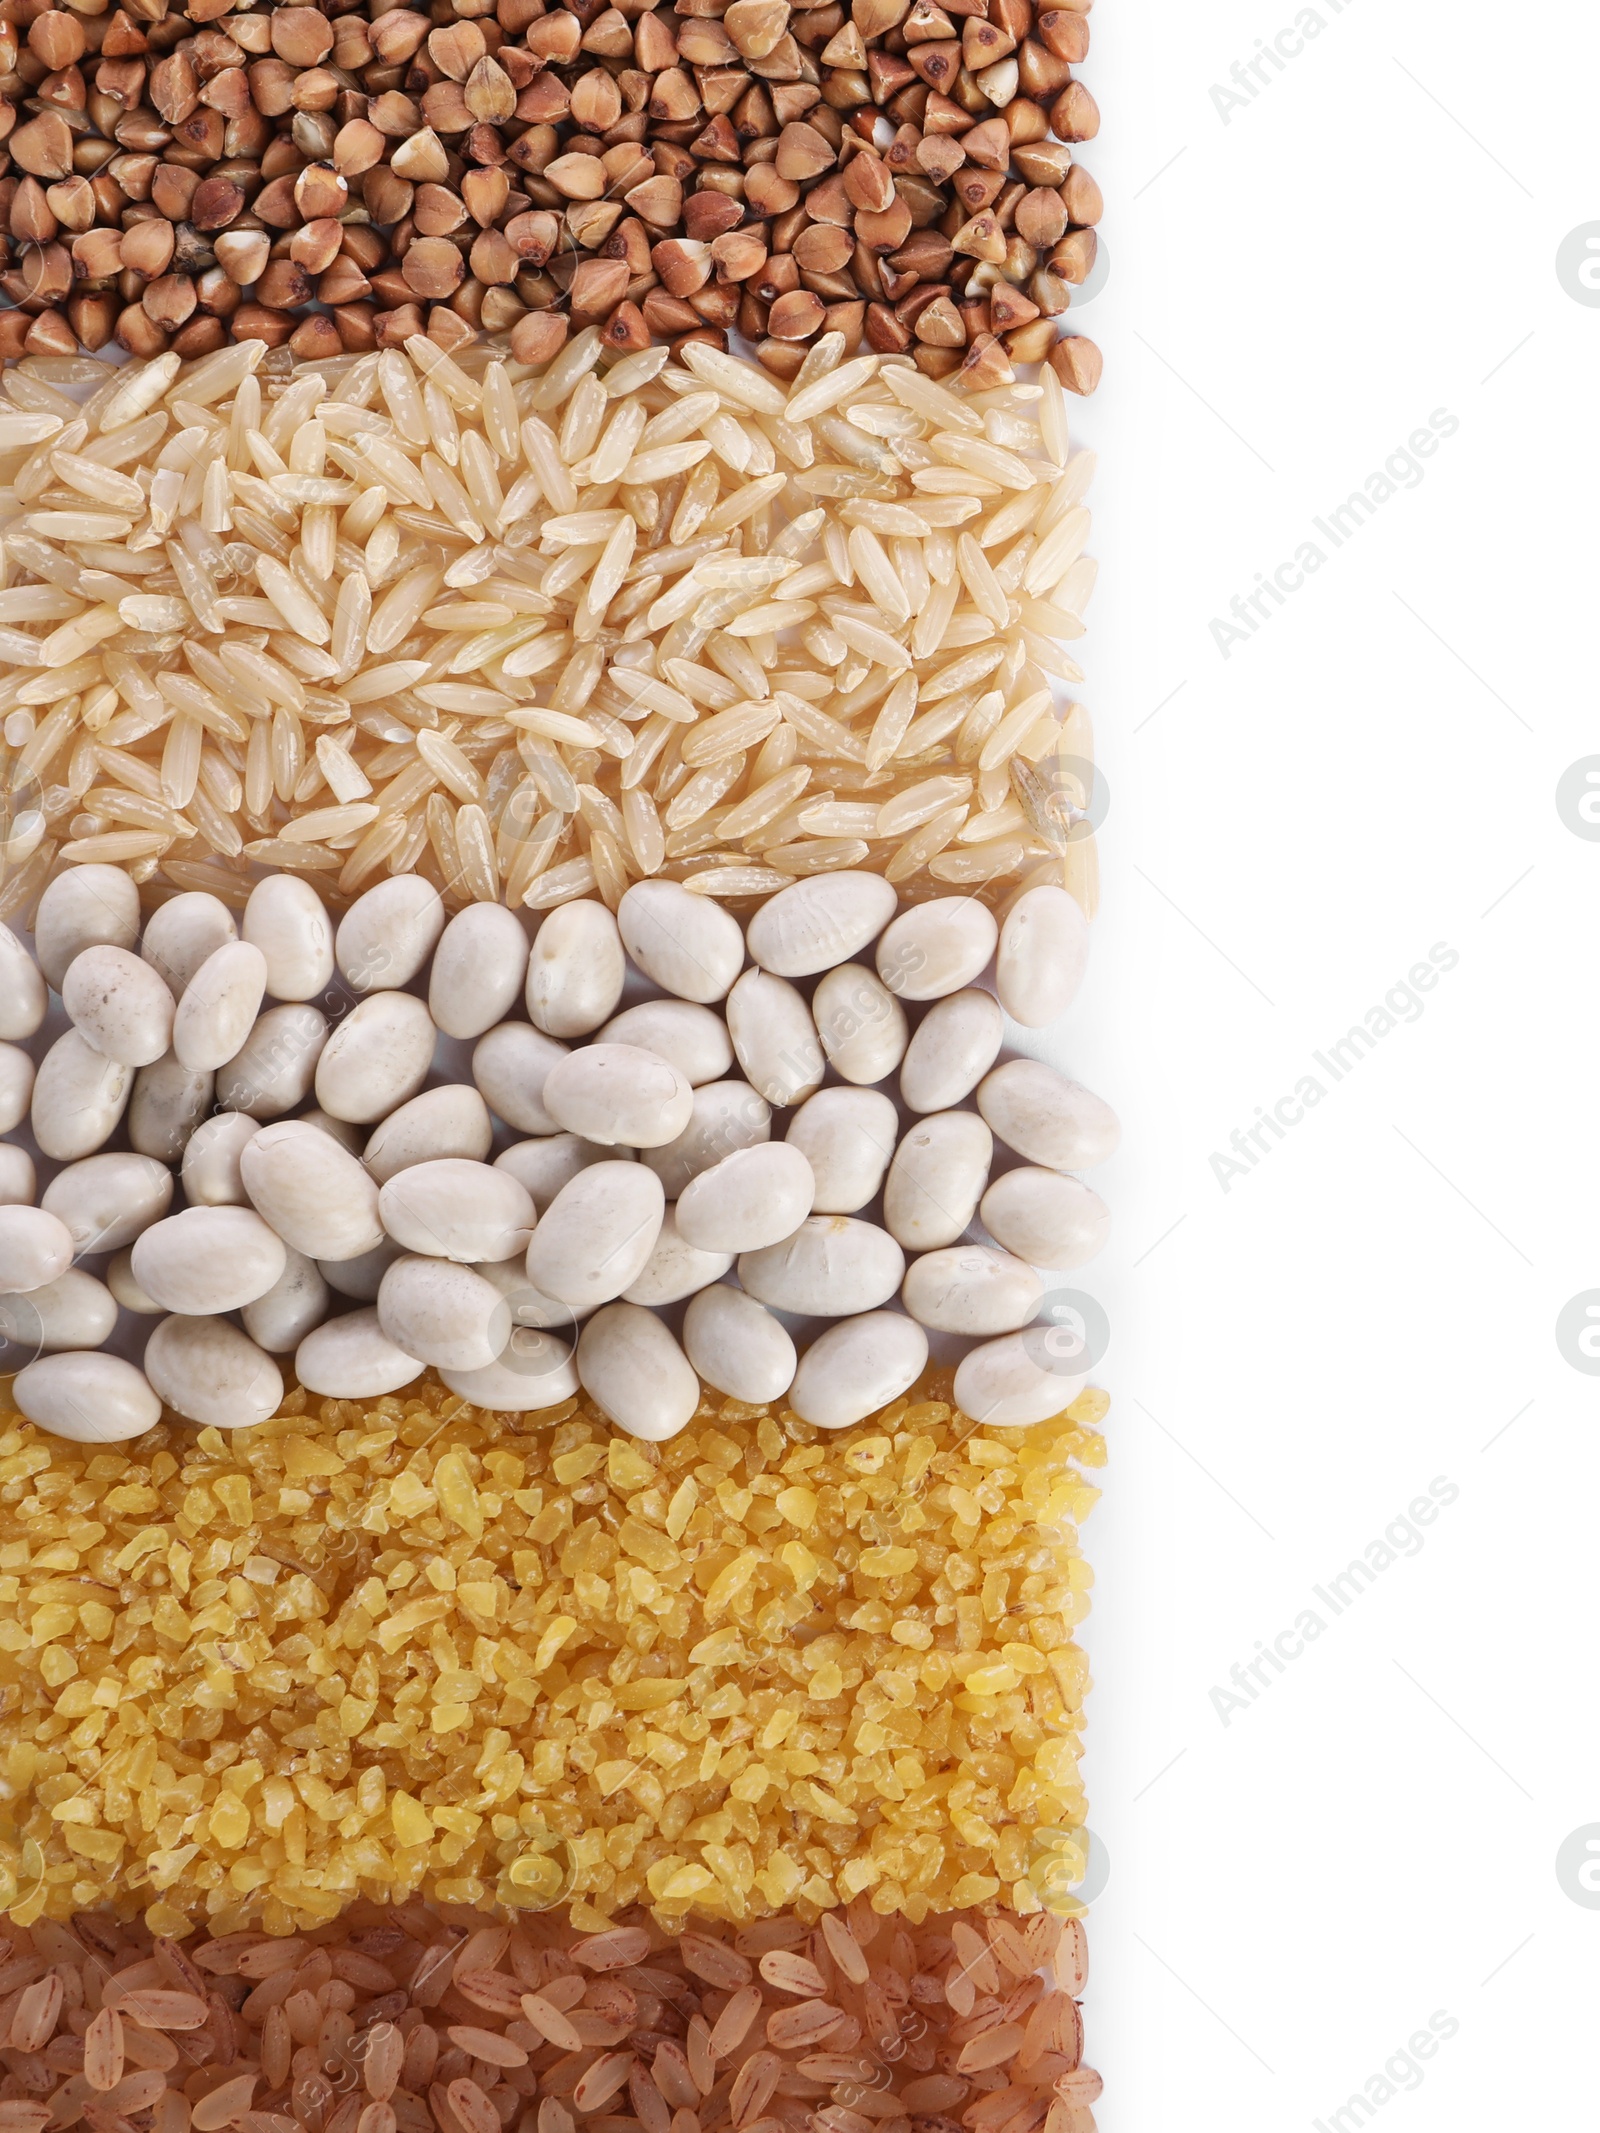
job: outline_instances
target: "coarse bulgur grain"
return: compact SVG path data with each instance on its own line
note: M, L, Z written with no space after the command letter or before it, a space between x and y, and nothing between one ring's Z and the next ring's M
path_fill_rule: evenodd
M950 1408L947 1375L936 1373L861 1427L833 1434L710 1394L684 1434L660 1446L618 1438L581 1398L531 1432L449 1395L434 1379L368 1407L291 1395L275 1420L227 1435L166 1425L127 1447L52 1443L12 1416L0 1441L0 1903L21 1925L110 1903L172 1933L203 1914L218 1933L257 1924L279 1934L328 1921L356 1896L544 1909L575 1900L589 1923L637 1901L674 1926L692 1912L745 1921L790 1908L805 1921L852 1897L910 1919L1002 1901L1023 1913L1081 1875L1084 1800L1076 1765L1088 1666L1072 1635L1090 1602L1077 1528L1098 1495L1083 1471L1103 1463L1105 1395L1088 1390L1057 1423L986 1435Z

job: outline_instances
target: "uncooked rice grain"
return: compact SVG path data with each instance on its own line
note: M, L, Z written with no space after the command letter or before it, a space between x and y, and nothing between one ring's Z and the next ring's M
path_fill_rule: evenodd
M912 900L955 880L993 901L1025 879L1058 880L1092 902L1092 834L1025 805L1017 779L1059 792L1071 767L1053 684L1082 679L1061 641L1078 636L1094 580L1083 497L1093 455L1071 449L1057 376L963 396L895 356L843 356L837 332L809 348L791 387L703 343L630 355L603 371L600 334L579 332L542 374L478 347L452 358L420 336L399 350L293 365L249 341L183 366L175 354L108 374L92 362L29 358L0 380L0 791L0 916L26 918L54 868L91 859L240 904L264 869L304 872L338 903L387 873L423 872L453 904L496 899L540 909L595 891L614 906L632 881L655 874L713 896L749 900L807 873L863 865L886 871ZM949 766L950 749L975 776L942 843L891 834L876 811ZM783 779L790 820L751 805ZM947 720L935 709L985 684Z

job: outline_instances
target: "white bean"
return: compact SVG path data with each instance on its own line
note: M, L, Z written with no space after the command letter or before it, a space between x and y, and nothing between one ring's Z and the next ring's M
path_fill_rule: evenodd
M68 1225L76 1255L87 1255L120 1250L166 1214L173 1197L173 1177L166 1164L142 1154L114 1152L90 1156L62 1169L44 1190L40 1204Z
M553 1065L543 1086L542 1102L557 1126L605 1146L660 1148L675 1140L691 1121L694 1091L682 1073L661 1055L628 1045L590 1043Z
M672 999L644 1002L611 1019L599 1032L600 1042L625 1044L652 1051L669 1060L693 1086L701 1086L725 1075L734 1058L724 1020L707 1007Z
M936 1001L917 1025L900 1070L900 1096L908 1111L950 1111L975 1089L998 1057L1007 1022L993 993L973 991L951 993L947 999Z
M769 1141L772 1115L768 1103L743 1080L710 1082L694 1090L690 1121L677 1138L663 1146L645 1151L643 1160L661 1180L668 1199L677 1199L692 1179L733 1151Z
M297 1122L313 1127L352 1155L361 1155L367 1138L360 1127L354 1123L333 1118L323 1110L313 1107L301 1113Z
M225 1109L244 1112L261 1121L284 1115L304 1101L313 1086L316 1070L328 1040L328 1022L319 1009L306 1003L290 1003L272 1008L260 1015L239 1051L216 1074L216 1101Z
M377 1247L385 1238L377 1213L378 1187L356 1160L328 1136L303 1121L277 1121L263 1127L240 1151L240 1175L250 1202L285 1244L319 1261L348 1259Z
M834 1430L851 1426L895 1400L919 1378L928 1360L928 1342L920 1326L895 1311L871 1311L846 1319L822 1333L802 1356L787 1401L794 1412L811 1425Z
M179 1163L193 1133L200 1128L215 1099L215 1074L210 1070L189 1069L170 1051L160 1059L137 1070L127 1112L130 1143L140 1153L170 1164Z
M371 1124L420 1092L432 1064L437 1035L425 1004L410 993L379 990L361 1001L330 1035L315 1066L315 1090L319 1105L333 1116L357 1124Z
M552 910L543 921L534 940L526 971L526 1007L534 1026L555 1038L568 1039L594 1032L614 1014L623 991L626 963L617 921L603 903L580 898Z
M983 1426L1024 1427L1052 1418L1068 1408L1088 1382L1088 1373L1056 1356L1061 1329L1049 1324L1036 1324L973 1348L962 1360L956 1371L953 1392L958 1409Z
M804 1152L786 1140L735 1151L688 1183L677 1204L677 1228L688 1244L710 1253L737 1253L762 1249L790 1237L812 1210L816 1181Z
M231 1312L264 1296L282 1277L288 1260L285 1245L253 1209L233 1206L189 1208L147 1227L132 1245L131 1273L145 1293L167 1310L195 1317Z
M1036 1059L1012 1059L993 1069L978 1086L977 1105L998 1139L1031 1163L1062 1172L1091 1168L1114 1154L1121 1134L1117 1116L1100 1097Z
M11 1395L19 1411L41 1428L58 1437L81 1443L119 1442L142 1435L161 1421L161 1401L142 1372L126 1360L99 1352L71 1351L42 1357L26 1366L16 1377Z
M733 1266L732 1252L704 1250L689 1243L680 1232L673 1207L668 1207L646 1266L623 1294L623 1301L658 1308L683 1299L719 1280Z
M138 955L118 947L101 944L84 949L73 961L62 982L63 1005L70 1019L105 1055L133 1068L151 1064L166 1052L171 1041L176 1005L172 993L158 972Z
M75 1245L67 1225L56 1215L44 1209L15 1205L0 1208L0 1291L28 1293L58 1279L72 1265Z
M472 902L454 916L446 926L433 954L428 995L429 1010L437 1029L456 1039L475 1039L507 1016L521 991L528 965L529 943L519 918L503 905Z
M376 1126L366 1144L362 1159L370 1175L382 1186L400 1172L419 1163L450 1157L479 1162L487 1160L494 1135L488 1108L478 1090L469 1084L452 1083L422 1093L397 1108Z
M970 1112L954 1111L929 1115L911 1127L899 1144L885 1184L884 1221L891 1234L909 1251L927 1251L954 1244L971 1224L988 1181L994 1139L983 1119Z
M1055 1270L1070 1270L1086 1263L1104 1249L1111 1228L1111 1212L1102 1198L1078 1178L1028 1165L1011 1171L993 1181L984 1196L979 1211L985 1227L1002 1247L1035 1266Z
M881 876L855 869L806 877L770 897L751 917L747 930L749 952L756 963L776 976L789 978L817 973L848 961L877 936L895 914L897 899L894 887Z
M486 1410L510 1413L539 1411L574 1397L579 1388L571 1343L546 1333L523 1327L514 1329L507 1347L493 1363L473 1371L441 1369L438 1375L451 1392Z
M105 1057L75 1028L64 1033L51 1047L40 1064L33 1087L30 1111L31 1130L41 1152L54 1161L70 1161L97 1150L119 1125L133 1085L133 1070Z
M182 1153L181 1177L185 1198L191 1206L245 1206L249 1200L242 1181L240 1160L244 1147L262 1130L258 1122L241 1112L226 1112L211 1117L198 1126Z
M0 1132L13 1132L28 1115L36 1077L34 1063L29 1054L16 1045L0 1042Z
M387 1339L422 1362L461 1370L480 1369L498 1358L510 1337L512 1321L509 1305L498 1289L470 1267L445 1260L407 1255L396 1260L385 1273L376 1298L378 1322Z
M745 1292L721 1284L701 1290L689 1303L683 1325L684 1348L699 1375L725 1395L755 1405L779 1400L791 1385L797 1364L794 1343L782 1323Z
M742 975L728 996L725 1014L737 1058L748 1080L775 1107L796 1105L820 1085L826 1068L822 1048L805 998L784 979L753 968Z
M1043 1282L1032 1267L997 1248L968 1243L923 1254L910 1262L902 1288L902 1300L911 1317L932 1330L971 1337L1007 1333L1025 1325L1034 1317L1043 1295Z
M493 1167L510 1173L529 1193L537 1214L542 1216L560 1189L582 1170L600 1161L611 1159L614 1152L570 1133L517 1142L495 1158Z
M1001 930L996 980L1000 1004L1013 1020L1027 1027L1042 1028L1053 1022L1073 1001L1087 968L1090 942L1090 923L1078 901L1059 885L1042 884L1023 892L1013 903Z
M312 886L295 874L278 873L256 883L245 906L242 921L243 937L261 951L267 963L267 994L281 1002L311 1001L328 987L334 971L334 931L327 912Z
M144 1352L144 1371L154 1391L176 1412L199 1425L227 1429L254 1426L269 1418L283 1401L283 1375L270 1357L222 1317L168 1316L153 1329Z
M263 1350L273 1355L291 1353L328 1312L329 1288L315 1262L304 1255L287 1249L284 1270L272 1287L242 1308L241 1315L246 1333Z
M48 1005L48 989L34 958L10 928L0 922L0 1040L18 1040L33 1036L43 1023Z
M401 1246L392 1239L385 1237L380 1245L366 1252L341 1260L326 1259L317 1262L318 1269L331 1290L358 1302L375 1303L384 1276L392 1265L405 1254Z
M131 1247L114 1255L106 1269L106 1283L119 1308L138 1315L161 1316L163 1308L146 1295L134 1279L131 1269Z
M35 953L50 987L59 991L70 964L86 946L104 943L132 950L140 934L139 891L129 875L120 868L99 863L72 867L49 882L40 899L35 920Z
M587 1167L560 1190L536 1228L526 1256L527 1279L542 1293L577 1308L592 1308L621 1295L638 1279L649 1259L662 1224L666 1201L659 1178L641 1163L610 1161Z
M35 1166L32 1158L25 1149L10 1143L0 1143L0 1207L12 1205L31 1205L34 1201L37 1187Z
M694 895L677 883L653 880L635 883L622 896L616 917L627 954L647 977L678 998L707 1005L724 999L743 965L746 945L736 920L709 898Z
M401 874L382 881L358 897L339 924L335 938L335 957L339 969L357 992L403 988L417 975L429 958L445 927L445 907L436 890L421 875Z
M266 964L261 952L247 942L235 941L216 948L191 978L178 1007L173 1026L173 1048L182 1064L195 1069L214 1069L225 1064L240 1050L250 1033L265 992Z
M109 1289L98 1279L75 1266L48 1283L25 1294L16 1292L0 1295L0 1339L31 1353L97 1348L108 1338L116 1322L117 1304Z
M528 1280L524 1256L497 1263L483 1263L474 1270L494 1285L509 1304L514 1329L556 1331L574 1340L581 1317L588 1316L588 1308L575 1311L572 1306L539 1290Z
M531 1197L510 1173L470 1159L440 1158L409 1166L381 1187L378 1211L388 1233L409 1252L464 1262L500 1261L525 1252L534 1226L535 1211Z
M303 1336L295 1351L295 1373L303 1387L322 1398L371 1399L382 1397L416 1380L426 1366L396 1345L382 1330L376 1309L370 1307L329 1319Z
M542 1102L543 1085L552 1067L569 1055L565 1046L522 1023L506 1022L487 1032L473 1048L471 1074L490 1110L514 1130L523 1134L552 1135L559 1129Z
M891 991L865 965L850 963L835 967L818 980L810 1008L828 1061L848 1083L866 1086L886 1080L899 1066L908 1042L908 1023L903 1009Z
M759 1251L741 1254L737 1272L744 1290L772 1308L811 1316L842 1317L877 1308L899 1289L906 1263L900 1247L883 1229L855 1218L813 1215L787 1240Z
M648 1441L662 1441L678 1434L695 1414L701 1394L697 1377L664 1322L649 1311L630 1303L611 1303L586 1324L577 1344L576 1367L582 1387L609 1418L629 1435Z
M217 896L194 890L174 896L151 913L140 944L140 956L164 982L174 1000L180 999L191 978L215 950L239 937L230 909Z
M879 1090L828 1087L817 1092L795 1113L784 1138L805 1156L814 1174L814 1213L855 1214L877 1196L894 1154L899 1127L894 1103Z
M876 967L885 984L902 1000L925 1001L948 996L970 986L994 957L999 930L990 910L974 897L946 897L904 910L885 931L876 950Z

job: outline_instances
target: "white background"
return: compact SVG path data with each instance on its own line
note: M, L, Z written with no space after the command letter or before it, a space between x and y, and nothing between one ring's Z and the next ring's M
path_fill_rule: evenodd
M1081 319L1106 352L1106 382L1075 426L1100 452L1087 690L1112 791L1095 966L1061 1046L1068 1064L1124 1113L1125 1152L1095 1180L1117 1209L1118 1246L1083 1277L1110 1310L1111 1466L1087 1539L1097 1567L1090 1802L1111 1875L1093 1911L1090 2056L1106 2076L1105 2133L1308 2127L1342 2109L1436 2012L1460 2025L1428 2062L1392 2070L1393 2095L1340 2121L1401 2132L1591 2123L1593 2006L1600 1914L1563 1893L1557 1848L1600 1814L1593 1664L1596 1383L1557 1351L1557 1313L1600 1279L1593 1132L1600 848L1563 826L1554 791L1568 765L1600 748L1591 644L1600 319L1557 280L1558 246L1600 212L1594 105L1600 18L1574 0L1516 12L1478 0L1314 0L1323 29L1224 122L1210 91L1297 19L1295 0L1104 0L1086 74L1105 124L1081 157L1106 189L1110 278ZM1438 409L1461 427L1338 553L1310 523L1357 489ZM1338 1086L1313 1063L1440 942L1458 965ZM1314 1596L1439 1477L1460 1496L1339 1618ZM1331 559L1226 660L1209 625L1309 538ZM1330 1094L1225 1193L1209 1159L1310 1072ZM1210 1693L1311 1606L1329 1627L1224 1724Z

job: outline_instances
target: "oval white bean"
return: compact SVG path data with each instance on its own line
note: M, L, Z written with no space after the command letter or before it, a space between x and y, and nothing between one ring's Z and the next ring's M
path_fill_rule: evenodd
M471 1074L491 1112L521 1134L549 1135L560 1130L541 1100L544 1083L551 1069L568 1055L566 1046L523 1024L508 1021L487 1032L473 1048Z
M89 945L106 944L132 950L138 941L140 926L138 889L128 874L118 867L98 863L71 867L49 883L39 900L34 929L35 953L49 985L59 992L71 961Z
M908 1042L908 1022L899 1001L872 971L857 963L847 963L830 970L818 981L810 1007L825 1054L836 1071L849 1083L863 1086L885 1081L899 1066Z
M788 1107L800 1102L820 1085L826 1068L822 1048L805 998L784 979L753 968L742 975L727 998L726 1015L735 1053L748 1080L774 1107Z
M137 1315L162 1316L161 1307L148 1297L134 1279L131 1270L131 1247L112 1256L106 1271L106 1284L119 1307Z
M183 1152L181 1176L185 1198L191 1206L245 1206L248 1200L241 1174L241 1157L244 1147L262 1130L257 1121L242 1112L224 1112L199 1124Z
M776 976L787 978L814 974L850 960L882 931L895 912L897 901L894 886L879 875L854 869L805 877L770 897L753 915L747 927L748 950L756 963Z
M142 1232L165 1215L174 1195L172 1172L160 1161L140 1154L115 1152L90 1156L61 1170L45 1189L40 1205L64 1222L72 1236L75 1255L86 1255L118 1250L132 1243Z
M902 1300L911 1317L932 1330L971 1337L1007 1333L1026 1325L1035 1315L1043 1294L1043 1283L1032 1267L997 1248L969 1243L926 1253L910 1262L902 1287Z
M0 1291L27 1293L53 1282L68 1270L74 1258L73 1236L64 1221L45 1209L14 1205L0 1208Z
M401 1246L386 1236L379 1245L368 1251L342 1260L325 1259L315 1263L329 1288L338 1294L363 1303L375 1303L384 1276L392 1265L405 1254Z
M485 1279L492 1283L508 1302L514 1329L557 1331L570 1340L575 1339L579 1321L588 1314L588 1308L576 1310L570 1305L539 1290L528 1278L524 1257L496 1263L485 1263L474 1269Z
M998 1139L1029 1162L1062 1172L1092 1167L1114 1154L1121 1132L1115 1113L1100 1097L1038 1060L1012 1059L993 1069L978 1086L977 1105Z
M1038 1267L1068 1271L1088 1262L1103 1249L1109 1237L1112 1216L1104 1200L1078 1178L1029 1165L1006 1173L989 1185L980 1206L981 1219L992 1237L1006 1250Z
M836 1430L850 1426L898 1398L917 1380L928 1362L928 1342L920 1326L898 1313L876 1310L843 1320L820 1335L801 1358L787 1401L797 1415L814 1426Z
M441 1158L408 1166L380 1188L379 1214L389 1235L409 1252L463 1262L500 1261L525 1252L536 1219L532 1198L513 1176L484 1163L456 1158Z
M36 1077L34 1063L28 1053L9 1043L0 1043L0 1132L12 1132L28 1116Z
M36 1169L32 1158L25 1149L8 1143L0 1143L0 1207L14 1205L29 1205L34 1202L37 1188Z
M161 1401L142 1372L129 1362L102 1352L71 1351L42 1357L26 1366L15 1378L11 1396L20 1412L42 1429L64 1439L86 1443L120 1442L142 1435L161 1421Z
M493 1128L488 1108L478 1090L469 1084L451 1083L419 1094L390 1113L374 1129L366 1144L362 1159L367 1171L382 1186L401 1171L418 1164L447 1157L482 1163L487 1160L492 1144Z
M694 1090L675 1066L658 1054L627 1045L590 1043L554 1064L543 1085L541 1102L559 1127L605 1146L662 1147L679 1137L692 1117Z
M403 873L380 882L357 898L338 926L334 943L337 966L356 992L403 988L422 970L444 930L446 912L437 891L421 876Z
M538 1412L573 1397L580 1387L570 1342L528 1327L515 1328L506 1348L494 1362L475 1371L440 1370L440 1377L450 1391L480 1407L499 1412Z
M134 1079L133 1070L100 1054L75 1028L64 1033L46 1053L35 1078L30 1107L30 1121L35 1141L44 1155L56 1161L71 1161L97 1150L118 1126L127 1105Z
M276 1355L293 1352L308 1333L324 1319L329 1305L329 1288L315 1262L304 1255L286 1248L285 1269L271 1288L242 1308L241 1315L246 1333L265 1352Z
M48 1005L48 987L33 957L11 929L0 922L0 1040L13 1041L33 1036L43 1023Z
M614 1014L623 991L626 963L617 921L603 903L580 898L551 910L539 927L526 968L526 1008L535 1027L556 1038L568 1039L594 1032Z
M640 1274L622 1295L625 1302L660 1308L689 1296L717 1281L732 1268L732 1252L700 1249L683 1238L672 1207L668 1206L649 1258Z
M575 1357L579 1381L592 1400L621 1430L647 1441L662 1441L678 1434L695 1414L701 1393L696 1375L664 1322L648 1310L629 1303L609 1303L582 1330Z
M261 1121L284 1115L304 1101L312 1089L318 1065L328 1040L328 1022L319 1009L306 1003L288 1003L261 1013L239 1051L216 1074L216 1101L225 1109L244 1112Z
M216 949L239 937L232 914L220 899L206 892L194 891L176 895L157 908L147 921L139 948L140 956L162 980L175 1001L180 998L195 973Z
M215 1099L215 1074L210 1070L187 1069L171 1051L158 1060L137 1070L127 1112L129 1139L137 1152L170 1164L179 1163L191 1137L205 1119Z
M192 1069L214 1069L228 1063L246 1042L265 993L266 963L260 951L245 941L234 941L217 948L191 977L174 1019L172 1047L180 1061Z
M900 1074L901 1100L914 1112L923 1113L951 1109L969 1095L996 1061L1004 1035L1004 1016L995 998L985 991L969 988L936 1002L919 1024L910 1041Z
M0 1294L0 1340L28 1354L98 1347L108 1338L115 1324L118 1304L110 1291L99 1279L74 1266L51 1282L29 1292Z
M771 1110L765 1099L743 1081L715 1081L694 1089L690 1122L674 1141L644 1152L643 1161L661 1179L667 1198L676 1200L692 1179L733 1151L767 1142L771 1135Z
M619 931L628 956L647 977L678 998L705 1005L724 999L745 961L745 942L737 922L711 899L691 894L678 883L650 880L633 884L622 897L617 912Z
M512 1318L506 1298L471 1267L444 1260L406 1255L396 1260L384 1274L377 1298L377 1319L386 1339L422 1362L461 1370L480 1369L498 1358L510 1337Z
M876 969L886 985L902 1000L923 1001L946 997L971 985L987 966L996 951L998 924L987 907L972 897L947 897L916 905L901 913L884 932L876 951Z
M787 1240L759 1251L741 1254L737 1272L744 1290L772 1308L811 1316L842 1317L877 1308L897 1292L906 1263L900 1246L878 1226L854 1218L813 1215Z
M378 1215L378 1188L357 1160L329 1137L304 1121L277 1121L261 1128L242 1148L239 1159L241 1179L251 1204L285 1244L317 1260L345 1260L369 1251L385 1241Z
M167 1051L172 1035L176 1006L172 993L158 972L138 955L121 948L104 944L85 949L74 959L63 980L63 1005L71 1021L107 1056L133 1068L151 1064Z
M333 1031L317 1060L314 1085L319 1105L333 1116L356 1124L370 1124L418 1094L432 1064L437 1035L425 1004L411 994L395 991L369 993Z
M269 1418L283 1401L282 1373L269 1356L223 1318L207 1316L169 1316L156 1325L146 1345L143 1368L153 1390L180 1415L203 1426L230 1429L253 1426Z
M527 1278L542 1293L576 1308L592 1308L619 1296L637 1280L648 1261L662 1224L666 1201L659 1178L641 1163L610 1161L584 1169L559 1191L535 1230L526 1255Z
M689 1182L677 1203L677 1228L688 1244L711 1254L736 1253L761 1249L790 1237L812 1210L816 1182L804 1152L788 1141L767 1143L731 1153Z
M1053 1022L1073 1002L1088 965L1091 925L1078 901L1065 889L1049 883L1024 891L1010 907L1000 934L996 981L1000 1002L1006 1013L1023 1026L1041 1028Z
M954 1399L961 1411L983 1426L1024 1427L1052 1418L1068 1408L1089 1381L1087 1371L1055 1354L1062 1345L1060 1327L1039 1323L973 1348L962 1360L954 1376Z
M528 961L529 941L517 916L503 905L473 902L448 922L433 954L427 1004L436 1027L450 1037L474 1040L506 1017L522 989Z
M570 1133L517 1142L495 1158L493 1167L510 1173L529 1193L537 1214L542 1216L561 1188L583 1169L612 1158L614 1152Z
M784 1139L806 1157L814 1175L814 1213L855 1214L877 1196L894 1154L899 1127L894 1103L879 1090L829 1087L819 1091L795 1112Z
M297 875L280 872L257 883L247 900L242 917L242 936L262 953L267 965L267 993L279 1002L307 1002L328 988L334 972L334 932L328 913L312 886Z
M369 1307L332 1318L305 1334L295 1350L295 1373L301 1384L316 1396L342 1399L376 1399L401 1388L418 1378L426 1366L396 1345L382 1330L377 1309Z
M625 1044L656 1053L670 1061L694 1087L721 1079L734 1060L725 1022L709 1008L684 1001L669 999L641 1003L610 1020L599 1032L600 1042Z
M360 1127L353 1123L333 1118L323 1110L313 1107L301 1113L297 1122L311 1126L331 1139L339 1146L353 1155L361 1156L366 1137Z
M797 1367L794 1342L781 1322L744 1291L720 1284L700 1291L689 1303L683 1323L684 1346L697 1374L727 1396L753 1404L769 1403L782 1397L791 1385Z
M954 1111L929 1115L911 1127L899 1144L885 1184L884 1221L891 1234L909 1251L929 1251L954 1244L971 1224L987 1182L993 1150L992 1134L982 1118L970 1112Z
M165 1309L193 1317L227 1313L266 1295L282 1276L288 1260L284 1244L253 1209L232 1206L189 1208L147 1227L132 1245L131 1270L142 1290Z

